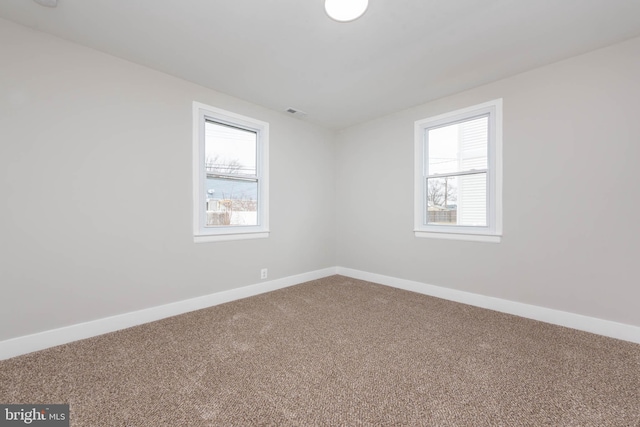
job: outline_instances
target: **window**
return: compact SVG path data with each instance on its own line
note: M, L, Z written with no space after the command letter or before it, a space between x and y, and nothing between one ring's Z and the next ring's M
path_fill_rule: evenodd
M268 237L268 123L256 120L195 102L193 106L194 164L194 241L199 242Z
M429 237L494 242L500 242L502 231L502 99L415 122L415 236L420 237Z

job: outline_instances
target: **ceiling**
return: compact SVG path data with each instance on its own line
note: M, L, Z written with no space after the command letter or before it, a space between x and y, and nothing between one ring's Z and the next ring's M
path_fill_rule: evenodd
M640 0L369 0L370 8L361 19L348 23L334 22L324 13L324 0L59 0L58 8L46 8L28 0L0 0L0 17L4 18L278 111L292 107L308 113L306 120L333 129L340 129L524 71L640 35Z

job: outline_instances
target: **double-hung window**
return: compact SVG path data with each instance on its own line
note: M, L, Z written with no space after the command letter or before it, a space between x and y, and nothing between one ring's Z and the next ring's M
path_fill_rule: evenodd
M499 242L502 234L502 101L501 99L415 122L415 233L417 237L430 237L495 242Z
M268 123L195 102L193 108L194 160L194 241L199 242L268 237Z

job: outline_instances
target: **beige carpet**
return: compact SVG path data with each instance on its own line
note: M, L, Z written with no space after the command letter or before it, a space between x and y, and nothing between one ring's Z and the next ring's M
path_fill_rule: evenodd
M388 426L640 426L640 345L611 339L340 276L335 276L0 362L0 403L70 403L72 426Z

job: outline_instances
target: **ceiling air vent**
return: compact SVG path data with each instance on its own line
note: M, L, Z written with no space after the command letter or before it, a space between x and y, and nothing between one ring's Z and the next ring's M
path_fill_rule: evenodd
M303 118L307 116L307 113L303 112L303 111L292 108L288 108L285 111L291 115L295 116L299 118Z
M50 7L56 7L57 5L58 0L35 0L35 2L43 6Z

